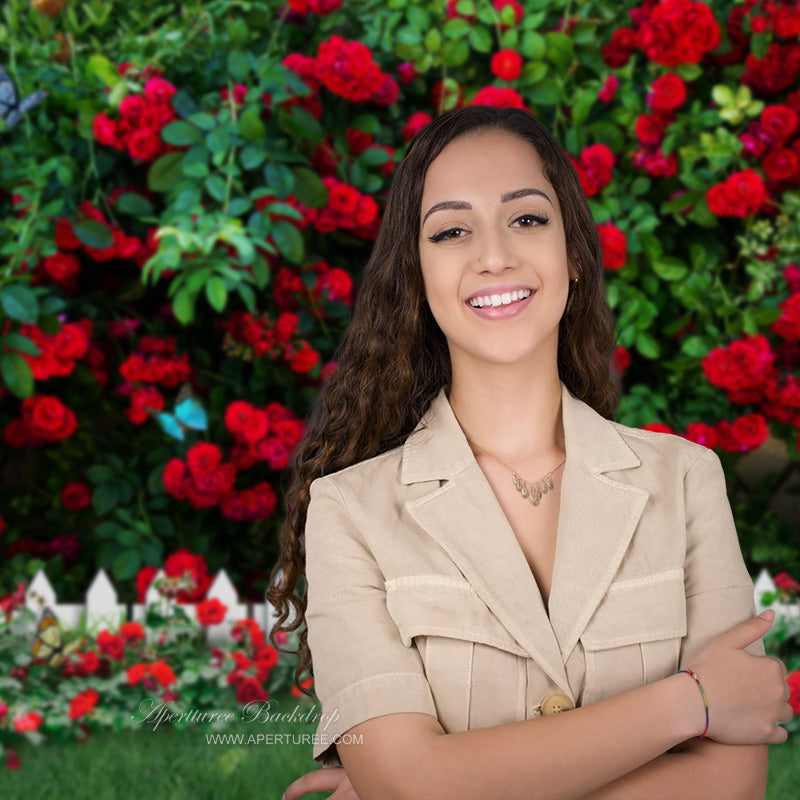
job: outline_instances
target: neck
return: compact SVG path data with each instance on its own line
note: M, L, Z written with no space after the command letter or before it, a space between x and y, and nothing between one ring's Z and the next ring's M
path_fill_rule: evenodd
M556 366L552 370L529 372L497 365L488 376L484 369L479 374L464 370L454 371L449 400L460 426L476 452L485 451L522 473L546 472L560 462L565 452L563 427L561 413L561 387Z

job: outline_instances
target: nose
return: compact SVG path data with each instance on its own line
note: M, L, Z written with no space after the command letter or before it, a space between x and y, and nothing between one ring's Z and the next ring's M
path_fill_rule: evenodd
M505 230L487 226L481 233L476 242L475 265L478 272L499 273L519 266L519 258L513 245L509 239L509 234Z

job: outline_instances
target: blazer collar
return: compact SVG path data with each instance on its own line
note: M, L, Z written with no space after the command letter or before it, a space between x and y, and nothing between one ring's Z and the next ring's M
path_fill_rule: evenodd
M405 504L413 519L445 550L480 597L526 652L535 660L557 686L577 700L577 692L570 687L564 666L618 569L646 503L649 493L627 481L618 481L605 473L637 467L641 462L610 421L573 396L562 382L562 413L567 459L563 473L555 560L549 605L546 609L531 569L502 509L478 465L442 389L403 447L401 477L403 484L432 481L432 491Z

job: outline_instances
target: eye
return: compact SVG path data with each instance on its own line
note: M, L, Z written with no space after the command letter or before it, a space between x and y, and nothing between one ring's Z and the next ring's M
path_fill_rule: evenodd
M514 224L524 228L532 228L541 225L545 225L549 223L549 218L545 216L536 214L525 214L516 218L513 223Z
M440 232L428 237L428 241L435 243L445 240L456 240L462 237L465 232L462 228L454 227Z

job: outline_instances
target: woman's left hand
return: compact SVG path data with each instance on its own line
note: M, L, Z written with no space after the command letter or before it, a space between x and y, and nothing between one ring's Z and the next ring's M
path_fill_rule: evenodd
M304 774L290 784L285 791L281 800L294 800L315 792L333 791L328 800L359 800L358 796L352 786L344 768L338 767L325 767Z

